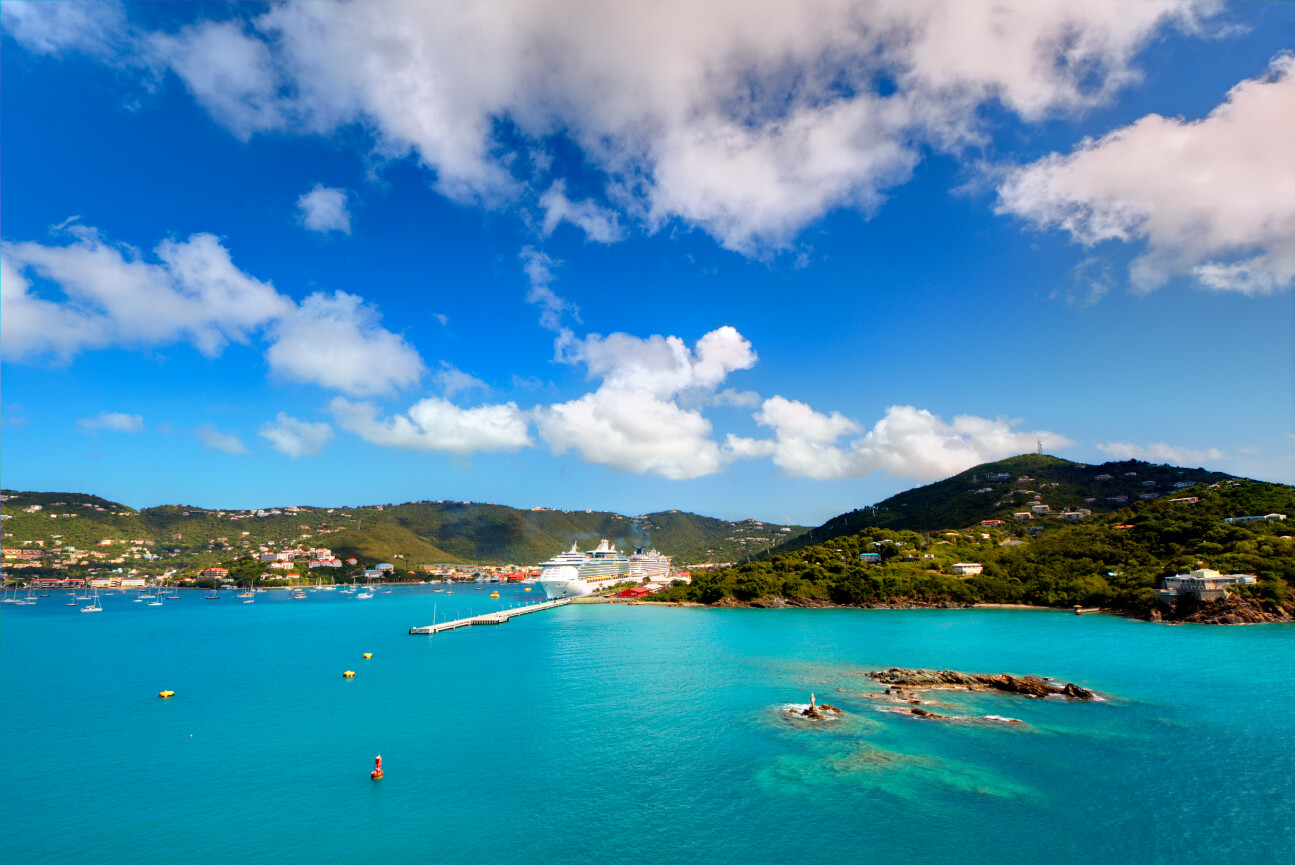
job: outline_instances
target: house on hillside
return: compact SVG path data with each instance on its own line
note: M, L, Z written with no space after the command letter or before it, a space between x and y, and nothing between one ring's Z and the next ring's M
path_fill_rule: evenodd
M859 554L859 559L865 563L870 563L879 564L882 560L882 555L878 552L864 552Z
M1188 575L1178 575L1163 578L1164 588L1157 590L1157 595L1161 601L1171 603L1185 595L1193 595L1198 601L1206 602L1228 598L1228 587L1239 585L1254 585L1258 579L1251 575L1238 574L1224 575L1213 569L1200 568L1193 570Z
M956 563L951 566L951 571L954 575L965 576L981 574L983 571L983 565L979 563Z

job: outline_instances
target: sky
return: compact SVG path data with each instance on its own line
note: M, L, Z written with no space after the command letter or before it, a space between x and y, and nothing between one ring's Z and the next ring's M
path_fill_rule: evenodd
M1295 3L776 0L531 2L180 4L0 2L0 468L5 488L93 493L137 507L171 503L227 508L461 500L638 514L667 509L810 525L987 461L1036 450L1087 463L1136 458L1295 483Z

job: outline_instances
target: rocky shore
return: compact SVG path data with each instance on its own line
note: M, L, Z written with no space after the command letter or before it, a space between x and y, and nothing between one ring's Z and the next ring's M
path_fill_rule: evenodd
M1175 624L1185 623L1202 624L1223 624L1227 625L1285 623L1295 622L1295 602L1278 603L1270 600L1260 600L1233 595L1227 598L1205 604L1194 603L1189 599L1180 600L1175 607L1157 607L1144 616L1147 620Z

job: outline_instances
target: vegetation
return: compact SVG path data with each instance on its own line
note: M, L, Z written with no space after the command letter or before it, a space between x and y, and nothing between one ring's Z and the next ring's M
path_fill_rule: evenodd
M108 566L155 573L176 569L195 571L215 565L227 566L264 548L327 547L341 559L356 558L360 566L390 561L404 575L424 563L450 564L533 565L578 542L589 546L606 537L625 551L636 545L653 545L680 563L740 561L804 530L796 525L788 532L752 521L733 522L676 511L633 517L594 511L521 510L494 504L436 501L339 508L299 507L244 511L169 505L137 510L98 497L73 493L20 492L4 490L4 547L42 548L44 567L13 571L17 574L76 575L76 571ZM312 572L312 578L350 574Z
M1103 606L1132 611L1145 611L1156 604L1155 589L1160 578L1200 567L1257 576L1259 584L1241 591L1283 603L1295 588L1295 548L1289 523L1276 520L1228 524L1225 517L1291 512L1295 497L1290 486L1250 481L1225 481L1182 490L1175 498L1198 498L1197 503L1145 500L1111 514L1096 514L1073 523L1059 518L1004 522L1002 526L984 527L977 522L960 530L922 531L868 526L849 535L835 535L827 542L787 549L737 567L695 574L692 584L667 590L652 599L716 603L728 598L741 602L779 597L795 603L876 604L895 603L1007 603L1052 606ZM953 563L979 563L984 569L979 575L954 576ZM879 553L879 563L864 563L860 553Z

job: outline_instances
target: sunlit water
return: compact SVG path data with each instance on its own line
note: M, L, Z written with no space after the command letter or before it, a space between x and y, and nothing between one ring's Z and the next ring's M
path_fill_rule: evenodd
M1236 863L1295 862L1295 629L1284 626L1171 628L1108 617L1025 611L716 610L643 606L573 606L434 637L408 636L409 626L536 599L509 586L500 600L461 586L451 595L420 586L361 601L339 593L261 594L253 605L191 591L157 609L107 594L103 614L79 614L59 592L35 606L0 609L0 695L5 740L3 861L108 865L146 861L233 863L737 863L802 861L808 856L865 863L1129 862ZM942 714L1019 717L1026 725L934 722L887 713L865 671L892 665L1054 676L1107 694L1104 702L1035 701L1004 695L939 694ZM779 708L811 693L846 710L841 720L819 725L791 721ZM380 752L387 776L376 783L368 775Z

